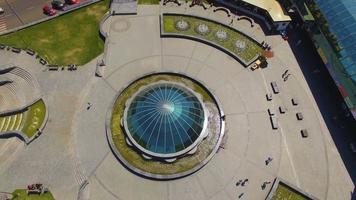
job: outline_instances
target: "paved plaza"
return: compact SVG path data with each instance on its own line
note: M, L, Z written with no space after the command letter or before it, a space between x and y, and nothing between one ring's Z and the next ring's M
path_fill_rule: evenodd
M33 182L41 182L49 186L56 199L131 200L207 200L233 200L243 193L242 199L265 199L273 185L269 183L265 189L261 188L262 182L272 181L277 177L299 188L305 192L319 199L350 199L354 186L348 174L302 73L288 43L279 36L266 36L257 24L251 28L250 24L244 21L234 21L232 26L260 42L264 41L272 46L274 57L268 59L268 68L253 71L244 67L227 54L211 46L192 40L176 38L160 38L160 14L169 12L192 14L228 24L231 19L223 12L213 12L213 8L205 10L200 7L175 6L172 2L164 6L137 6L137 15L119 15L109 17L104 23L102 28L107 35L104 54L74 72L66 71L47 71L32 57L23 53L18 55L8 51L0 51L0 65L13 64L22 67L32 73L38 79L43 99L48 103L49 119L42 135L29 145L25 146L15 138L0 140L0 181L0 191L11 191L15 188L22 188ZM156 181L143 178L127 170L112 153L108 143L105 125L109 109L118 93L134 80L148 74L159 72L172 72L184 74L202 83L216 96L226 117L226 142L206 165L195 173L181 179L166 181ZM279 126L276 130L272 129L267 109L274 110L277 115ZM273 93L270 84L273 80L278 83L280 94L273 94L273 101L266 101L266 93ZM100 78L94 76L98 60L104 60L105 66L104 76ZM300 129L308 129L309 137L301 138ZM236 186L237 181L248 178L246 186ZM287 69L291 75L287 81L283 80L282 75ZM296 112L303 112L304 120L297 121ZM299 99L298 107L292 105L291 98ZM280 114L277 109L281 106L287 109L285 114ZM272 160L267 166L265 162L269 156ZM93 106L88 109L88 102Z

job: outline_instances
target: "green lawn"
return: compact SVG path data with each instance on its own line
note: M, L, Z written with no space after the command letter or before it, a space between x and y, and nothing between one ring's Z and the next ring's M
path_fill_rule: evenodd
M235 56L245 63L249 63L253 61L254 58L262 53L262 50L258 43L254 41L250 38L235 30L221 24L211 21L198 18L192 16L176 15L172 15L164 14L163 17L163 27L164 33L168 33L179 34L201 38L226 49L233 53ZM175 27L176 21L183 20L187 22L190 26L186 31L179 30ZM196 30L196 27L201 24L204 24L208 26L210 31L208 34L204 35L199 34ZM218 30L222 30L226 32L229 37L225 40L220 40L216 38L215 34ZM238 51L235 46L235 42L238 40L246 42L246 47L243 51Z
M49 192L45 193L41 195L35 194L27 195L26 190L27 189L18 189L11 193L15 196L11 199L14 200L54 200L54 199L53 195Z
M158 0L138 0L138 4L149 5L159 4L160 1Z
M25 120L24 120L22 128L22 132L28 136L30 138L33 136L42 125L44 121L46 112L46 108L44 103L42 99L41 99L29 107L27 111L25 113Z
M56 18L28 28L12 33L6 35L0 36L0 43L25 49L30 48L36 51L52 64L57 64L61 65L74 64L82 65L88 62L103 52L103 42L99 36L99 23L103 16L108 10L109 0L105 0L100 2L72 12Z
M304 197L305 196L299 193L298 193L292 189L287 186L286 186L283 184L279 184L273 197L272 196L272 200L309 200L308 198Z

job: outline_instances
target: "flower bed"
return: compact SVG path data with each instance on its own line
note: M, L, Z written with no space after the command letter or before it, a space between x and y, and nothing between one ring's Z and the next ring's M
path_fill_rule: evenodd
M174 36L187 38L196 40L211 44L211 45L219 48L232 56L239 61L245 66L250 65L262 53L262 49L259 43L254 40L250 37L228 26L212 20L206 19L200 17L188 15L174 14L163 14L161 17L161 35L170 37Z

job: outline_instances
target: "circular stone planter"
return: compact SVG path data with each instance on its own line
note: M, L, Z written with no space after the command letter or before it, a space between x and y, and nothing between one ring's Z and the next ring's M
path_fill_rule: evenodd
M226 32L222 30L219 30L215 33L215 37L220 41L224 41L228 39L228 36Z
M241 40L237 40L235 43L235 46L238 51L242 51L246 49L246 42Z
M196 28L196 32L199 34L203 35L207 35L210 31L209 27L205 24L199 24Z
M189 29L190 27L189 23L187 21L183 20L178 20L175 24L175 28L180 31L184 31Z
M211 159L218 149L224 134L224 121L222 118L222 112L220 109L219 104L211 93L202 85L193 79L179 74L167 73L161 73L157 74L151 74L138 79L134 81L130 84L118 94L108 112L106 120L106 129L108 141L113 152L120 162L131 171L141 176L152 179L164 180L180 178L196 172L200 169ZM162 159L154 157L146 158L139 149L132 145L132 142L128 142L127 136L123 122L126 102L128 102L132 96L145 86L155 84L163 81L168 82L172 81L185 87L201 96L201 100L204 104L206 109L209 114L207 118L207 135L195 148L184 155L181 155L173 159ZM167 111L171 111L171 107L166 107Z

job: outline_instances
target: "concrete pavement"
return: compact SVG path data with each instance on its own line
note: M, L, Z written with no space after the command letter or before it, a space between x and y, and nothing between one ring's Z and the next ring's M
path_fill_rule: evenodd
M265 181L271 181L276 177L280 177L319 199L349 199L354 186L347 172L296 59L288 44L278 36L265 36L257 24L252 30L242 22L234 22L234 27L252 35L257 40L265 40L271 45L275 55L269 62L269 68L253 71L245 68L228 55L210 46L190 40L171 38L159 38L159 13L169 11L176 12L193 12L197 15L216 19L227 24L231 19L221 14L195 7L191 9L170 5L166 7L156 6L139 6L137 16L112 16L104 23L104 28L107 32L105 59L107 67L103 78L94 77L96 59L74 72L65 71L49 72L39 65L37 60L23 53L19 55L6 51L0 51L0 64L12 63L24 67L37 77L50 111L50 119L42 135L29 146L18 151L6 169L0 172L0 180L8 180L0 183L0 190L10 191L15 188L25 187L26 184L38 181L48 184L57 199L75 199L80 185L85 179L89 180L90 199L166 199L170 200L193 199L236 199L242 192L244 199L265 199L271 185L262 191L261 184ZM106 113L117 93L133 80L145 74L159 71L170 71L183 73L201 82L214 93L221 103L226 115L227 140L225 149L221 149L206 166L197 172L185 178L169 181L154 181L145 179L130 172L117 160L110 150L106 137L105 128ZM272 131L267 109L277 110L278 106L285 106L287 110L286 114L277 114L280 129ZM270 81L276 81L280 87L281 93L273 96L273 101L268 102L265 97L266 93L271 92ZM235 187L237 180L249 178L249 183L244 187ZM302 127L310 130L310 137L302 138L299 131ZM281 75L288 68L291 74L288 81L284 82ZM305 119L299 122L295 116L295 112L303 112ZM298 98L300 104L292 107L291 98ZM264 161L270 156L274 160L267 166ZM92 105L91 110L85 109L89 101Z

